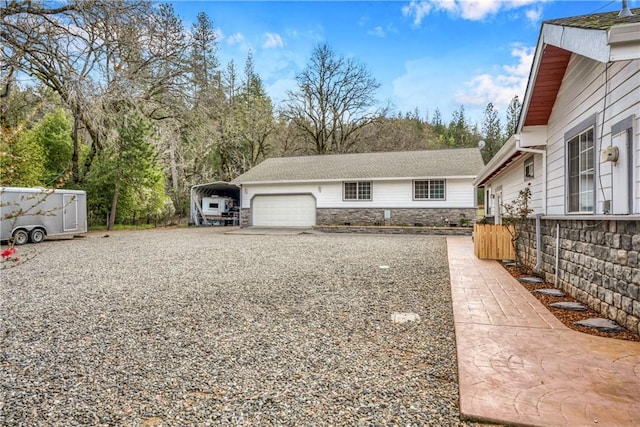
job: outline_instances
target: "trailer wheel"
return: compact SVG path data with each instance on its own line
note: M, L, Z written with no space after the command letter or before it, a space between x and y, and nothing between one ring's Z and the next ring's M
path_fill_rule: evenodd
M45 240L46 235L45 231L43 229L39 228L34 228L29 234L29 240L33 243L40 243Z
M26 230L22 229L17 229L13 234L13 241L15 245L22 245L28 242L29 238L29 234Z

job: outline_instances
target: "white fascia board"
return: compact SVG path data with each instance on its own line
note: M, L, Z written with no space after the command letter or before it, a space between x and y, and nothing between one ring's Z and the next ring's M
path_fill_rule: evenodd
M501 148L487 164L473 182L474 186L483 181L501 167L509 159L516 153L516 139L520 136L516 135L512 135Z
M450 176L419 176L397 177L351 177L328 179L306 180L289 180L267 181L249 181L239 183L242 185L267 185L290 184L313 184L330 182L361 181L395 181L441 179L472 179L476 178L476 175L452 175Z
M577 54L603 63L609 62L610 56L610 49L607 31L603 30L569 27L550 24L544 24L542 30L542 40L545 44L549 44Z
M613 61L629 60L640 59L640 23L632 23L630 24L620 25L611 28L608 33L608 42L610 46L610 60Z
M520 139L520 147L530 148L537 146L547 146L547 125L538 125L536 126L528 126L524 127L519 135Z

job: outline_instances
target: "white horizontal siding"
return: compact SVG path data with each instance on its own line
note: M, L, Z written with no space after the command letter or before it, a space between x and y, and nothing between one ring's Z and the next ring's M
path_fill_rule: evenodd
M316 198L317 208L445 208L449 207L462 208L471 208L475 207L474 189L472 185L472 179L446 179L446 199L441 201L421 201L413 200L413 180L393 181L372 181L372 201L343 201L343 182L320 182L313 184L306 183L302 184L244 184L242 190L242 208L250 208L250 201L256 194L311 194Z
M602 200L611 200L613 196L613 189L611 185L611 163L599 163L601 148L611 144L611 126L629 116L640 117L640 61L625 61L612 63L607 70L604 64L574 55L569 64L548 124L547 165L548 176L547 191L547 214L552 215L561 215L565 213L566 194L565 133L583 121L596 114L595 145L595 154L597 161L596 172L601 174L596 177L596 189L595 198L596 213L602 213ZM635 181L636 213L640 212L638 172ZM640 155L636 155L633 169L640 171L639 163ZM635 143L638 147L638 131L636 125Z
M542 155L535 154L534 157L534 179L524 178L524 161L530 157L527 155L523 156L502 172L496 179L491 182L491 192L495 194L498 189L502 190L501 204L512 204L519 196L519 192L528 187L531 191L531 198L529 208L533 210L534 214L542 211ZM496 200L488 201L493 204L494 214L496 209L504 212L503 206L496 206Z

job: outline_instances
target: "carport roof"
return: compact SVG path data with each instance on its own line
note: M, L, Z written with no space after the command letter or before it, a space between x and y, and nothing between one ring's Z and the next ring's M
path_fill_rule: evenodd
M384 152L324 155L293 157L269 158L231 182L235 183L252 183L309 181L354 179L452 177L456 176L475 177L484 166L479 149L475 148L432 150L400 152Z

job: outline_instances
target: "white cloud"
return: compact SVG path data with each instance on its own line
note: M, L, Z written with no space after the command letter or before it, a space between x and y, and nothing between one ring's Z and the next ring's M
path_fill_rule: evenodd
M263 45L263 47L268 49L271 48L279 48L284 47L284 43L282 38L279 34L268 32L264 34L266 39Z
M402 7L402 11L403 15L408 17L412 17L414 25L420 25L425 16L429 14L434 7L428 2L424 1L419 2L415 0L412 0L409 4Z
M385 30L380 26L376 26L368 31L368 34L376 36L381 38L385 37Z
M511 50L511 55L519 60L515 65L505 65L501 67L501 72L496 74L486 73L478 75L464 83L466 89L459 91L455 94L456 101L465 105L485 105L490 101L499 109L504 109L516 94L522 99L525 91L534 53L534 48L529 48L520 46L516 46Z
M230 46L241 44L243 44L245 39L244 38L243 34L238 32L226 37L226 43Z
M540 2L540 0L420 0L412 0L410 3L403 6L402 11L403 15L413 19L414 25L419 26L427 15L431 13L442 12L450 14L453 17L459 17L466 20L475 21L480 21L497 14L502 11L516 9ZM527 11L526 16L530 21L538 19L541 14L540 8L536 9L531 9Z
M275 106L285 101L288 97L289 91L295 91L297 87L297 81L293 78L284 78L273 81L275 82L266 85L266 90L274 102Z
M529 21L532 26L538 27L540 21L542 17L542 9L539 5L538 7L533 8L526 11L525 14L526 17Z
M412 111L417 108L423 116L428 114L432 117L437 107L443 116L447 121L452 112L458 107L453 100L454 89L458 86L455 82L463 80L464 70L460 68L454 69L441 66L442 61L446 61L442 58L435 58L423 57L406 62L403 74L393 80L388 96L398 111L403 112Z

